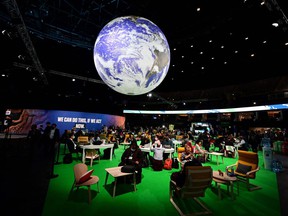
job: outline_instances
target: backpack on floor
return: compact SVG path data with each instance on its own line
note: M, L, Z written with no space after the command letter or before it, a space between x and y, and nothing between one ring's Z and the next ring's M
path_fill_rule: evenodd
M166 158L168 159L165 159L163 168L167 170L171 170L172 168L172 159L170 158Z

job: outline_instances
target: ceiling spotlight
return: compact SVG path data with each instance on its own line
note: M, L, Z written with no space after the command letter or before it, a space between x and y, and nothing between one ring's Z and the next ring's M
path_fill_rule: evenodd
M9 37L10 39L12 35L12 33L6 30L2 30L2 34Z
M26 67L27 72L28 71L32 71L32 69L29 65L28 67Z
M18 55L18 59L22 60L23 62L25 59L26 58L22 55Z
M271 24L273 25L271 26L277 27L280 25L276 22Z

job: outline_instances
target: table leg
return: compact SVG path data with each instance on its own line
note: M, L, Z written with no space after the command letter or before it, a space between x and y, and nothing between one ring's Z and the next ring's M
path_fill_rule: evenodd
M233 185L233 181L230 181L231 195L232 200L234 200L234 189L233 191L234 186Z
M85 149L83 147L82 156L82 163L85 163Z
M108 178L109 173L107 171L105 181L105 186L106 186Z
M116 188L117 182L117 178L115 177L114 185L113 190L113 197L115 197Z
M113 148L112 146L110 153L110 162L112 160L113 152Z
M218 191L218 196L220 200L222 199L221 195L221 191L220 184L216 183Z
M134 191L136 191L136 172L134 172L133 177L134 187Z

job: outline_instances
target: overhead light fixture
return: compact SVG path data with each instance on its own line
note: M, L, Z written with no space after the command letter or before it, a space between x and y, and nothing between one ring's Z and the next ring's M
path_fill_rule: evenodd
M29 65L28 67L26 67L27 72L28 71L32 71L32 69Z
M280 25L276 22L271 24L273 25L271 26L277 27Z

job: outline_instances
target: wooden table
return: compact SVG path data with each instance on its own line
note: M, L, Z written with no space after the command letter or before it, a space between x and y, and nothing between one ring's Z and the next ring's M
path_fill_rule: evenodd
M213 171L213 180L215 183L218 189L218 195L220 200L221 198L221 193L220 184L224 184L228 186L227 187L228 194L230 194L232 200L234 200L234 189L233 191L234 186L234 182L237 182L237 192L239 196L239 185L237 179L237 177L235 176L232 177L227 175L224 171L222 177L219 173L219 171Z
M136 172L132 173L127 173L121 172L121 170L122 166L118 166L118 167L107 168L105 169L107 173L106 172L105 186L106 186L109 174L114 177L114 182L113 193L113 197L115 197L116 188L117 184L117 178L120 177L124 176L124 177L129 175L133 175L133 179L134 191L136 191Z
M209 155L211 155L210 161L212 161L212 157L213 155L217 157L216 158L217 165L219 165L218 156L221 156L222 158L222 162L224 165L224 153L216 152L208 152Z
M169 153L169 157L172 158L172 153L174 153L174 148L166 149L165 147L164 153ZM151 152L151 148L144 147L140 147L140 150L143 152L149 152L147 153Z
M88 149L102 149L111 148L110 155L110 160L112 160L113 152L113 150L114 144L103 144L99 145L90 144L86 145L79 145L80 149L81 147L83 151L82 154L82 162L85 163L85 150Z

